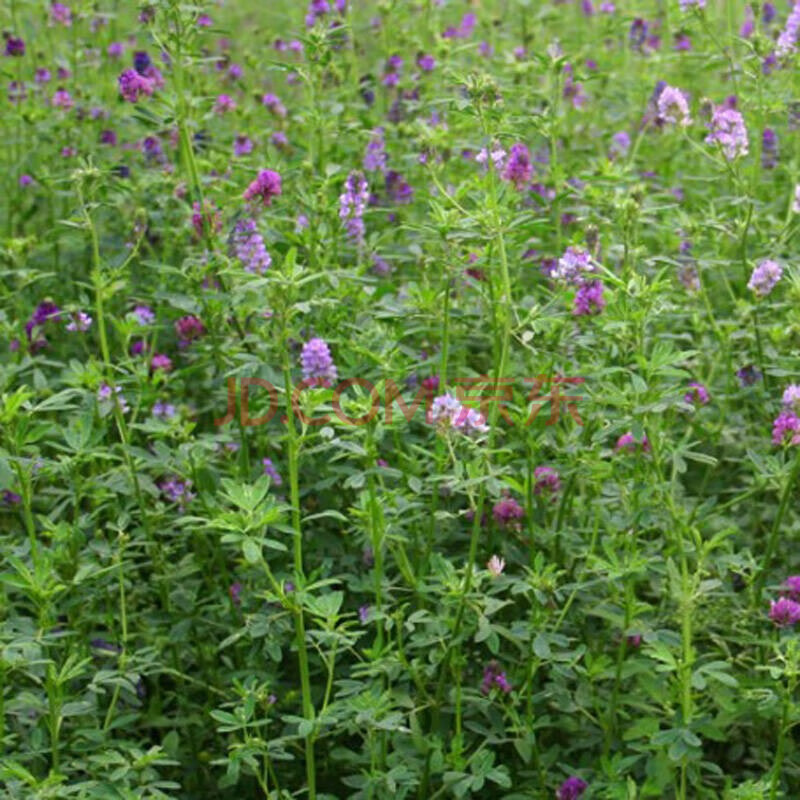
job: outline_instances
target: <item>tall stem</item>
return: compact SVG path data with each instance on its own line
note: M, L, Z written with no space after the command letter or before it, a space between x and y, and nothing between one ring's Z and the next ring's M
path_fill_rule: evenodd
M298 589L304 592L303 542L299 495L299 442L293 414L292 397L291 366L289 361L288 330L284 315L283 320L283 363L287 434L287 454L289 477L292 524L294 535L293 555L295 575ZM298 604L294 611L295 629L301 684L303 715L307 721L313 722L315 715L312 700L304 617L303 604ZM316 775L314 745L314 733L312 729L305 737L305 756L309 800L316 800Z

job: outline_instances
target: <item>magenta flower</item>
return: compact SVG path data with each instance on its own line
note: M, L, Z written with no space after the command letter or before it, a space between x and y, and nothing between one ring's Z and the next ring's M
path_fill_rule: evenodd
M800 575L794 575L786 578L783 585L783 589L790 599L797 601L800 597Z
M59 2L52 2L50 8L50 14L51 24L59 24L65 27L70 27L72 23L72 13L69 7Z
M52 102L53 107L69 110L73 107L74 102L69 92L63 88L59 88L53 95Z
M151 368L154 372L158 371L169 372L172 370L172 361L166 354L155 354L151 360Z
M492 514L495 521L500 527L507 528L519 528L519 521L523 519L525 515L524 509L513 497L505 496L498 501L493 507Z
M261 170L257 177L248 187L245 191L243 196L246 201L254 200L259 197L265 206L270 206L273 197L280 196L282 192L281 177L279 173L271 170Z
M179 346L183 348L189 345L192 340L199 338L205 334L206 330L200 319L192 315L187 315L177 320L174 325L179 341Z
M800 444L800 418L792 411L783 409L773 423L772 436L772 442L777 445L782 444L788 439L791 445L796 445Z
M533 174L533 169L531 161L530 152L526 145L521 143L512 144L502 177L503 179L513 184L518 191L522 191L530 182Z
M794 625L800 621L800 603L786 597L782 597L776 601L771 602L769 613L769 618L779 627L789 627Z
M650 452L650 444L646 436L643 436L641 443L637 443L631 431L620 436L616 443L615 448L616 452L624 451L633 452L640 448L642 452Z
M217 97L214 107L215 114L223 114L235 110L237 105L234 99L230 95L222 94Z

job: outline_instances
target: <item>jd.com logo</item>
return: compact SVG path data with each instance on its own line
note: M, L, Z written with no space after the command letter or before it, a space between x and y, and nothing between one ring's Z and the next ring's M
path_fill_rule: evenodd
M409 422L423 405L428 416L436 393L431 387L423 385L417 391L410 405L406 403L396 383L389 378L383 385L383 402L381 402L381 391L367 379L355 377L342 380L334 387L330 403L337 418L348 425L359 426L368 424L383 406L387 425L392 423L395 400L405 420ZM580 426L583 422L576 409L576 402L584 398L579 395L562 394L561 387L585 383L585 378L541 375L534 378L522 378L522 384L534 384L526 399L533 405L524 425L531 425L543 407L549 403L552 411L546 425L557 424L563 404L572 418ZM451 379L450 383L455 388L456 398L461 404L475 403L486 417L488 407L493 403L499 404L499 414L508 424L515 425L506 407L513 399L514 378L494 378L485 375L476 377ZM267 425L280 409L278 389L266 379L245 377L241 379L239 390L239 422L246 427ZM300 409L300 393L312 387L331 387L331 382L318 378L300 380L293 389L291 399L291 411L304 425L319 426L330 423L330 415L310 418ZM370 410L360 417L348 417L341 408L342 393L355 385L370 391ZM256 386L267 391L270 399L269 410L263 415L254 419L250 417L250 386ZM235 419L237 406L237 378L229 378L227 382L228 400L226 416L215 421L215 425L222 426ZM544 386L550 387L547 392L543 393ZM286 422L285 414L280 421Z

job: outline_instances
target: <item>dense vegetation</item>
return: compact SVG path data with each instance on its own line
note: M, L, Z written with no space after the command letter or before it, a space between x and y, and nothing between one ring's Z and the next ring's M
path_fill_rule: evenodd
M2 7L0 342L0 783L7 798L415 798L769 800L799 797L800 566L798 496L800 425L798 228L800 220L799 4L695 0L488 0L364 0L157 2L7 0Z

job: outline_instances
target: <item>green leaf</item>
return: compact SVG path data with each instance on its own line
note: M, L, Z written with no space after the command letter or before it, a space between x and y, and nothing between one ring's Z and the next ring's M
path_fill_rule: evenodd
M252 539L248 538L242 541L243 551L246 561L251 564L258 564L261 558L261 547L259 543Z

